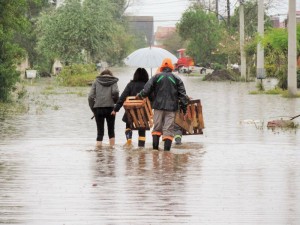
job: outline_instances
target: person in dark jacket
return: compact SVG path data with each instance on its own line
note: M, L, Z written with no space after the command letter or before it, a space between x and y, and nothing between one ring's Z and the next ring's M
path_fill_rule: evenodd
M174 135L174 126L175 114L178 109L178 102L181 102L180 106L185 115L187 109L188 99L184 85L181 79L176 75L172 73L174 67L170 58L164 59L160 68L160 72L154 76L146 83L144 88L137 96L137 98L141 97L143 98L153 94L153 98L152 107L154 110L154 127L152 131L153 143L153 149L158 149L159 145L159 140L161 135L163 136L164 146L164 151L169 151L171 148L172 142Z
M108 133L110 146L114 146L115 142L115 116L111 114L113 110L114 105L117 101L119 97L119 91L117 83L119 78L114 77L110 70L107 69L100 73L100 74L93 83L88 97L89 106L94 114L97 126L97 141L96 146L101 147L103 139L104 133L104 122L106 119L108 129Z
M147 71L143 68L138 68L135 72L133 76L133 80L130 81L125 88L114 108L113 112L111 113L114 115L119 111L128 96L136 96L144 87L144 86L149 79L149 77ZM132 144L132 130L130 126L130 124L127 117L125 113L122 119L126 124L126 128L125 133L127 141L126 145L129 146ZM143 129L139 129L138 132L139 137L138 140L138 145L139 147L143 147L145 146L146 136L146 131Z

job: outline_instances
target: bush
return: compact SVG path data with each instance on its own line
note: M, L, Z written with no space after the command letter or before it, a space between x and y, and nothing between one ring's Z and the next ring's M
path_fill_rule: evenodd
M95 65L93 64L74 64L69 66L65 66L59 74L57 78L58 82L60 85L69 86L85 86L87 85L94 80L97 75L97 71L95 71Z
M282 71L281 70L278 74L278 85L277 85L278 87L284 89L285 91L288 87L287 81L288 77L287 73ZM298 70L297 73L297 88L300 88L300 70Z

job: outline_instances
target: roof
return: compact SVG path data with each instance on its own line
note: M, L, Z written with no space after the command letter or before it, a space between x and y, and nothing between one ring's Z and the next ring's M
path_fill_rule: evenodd
M167 39L169 37L174 33L175 33L176 29L175 27L162 27L160 25L157 29L157 31L155 33L155 40L160 40Z

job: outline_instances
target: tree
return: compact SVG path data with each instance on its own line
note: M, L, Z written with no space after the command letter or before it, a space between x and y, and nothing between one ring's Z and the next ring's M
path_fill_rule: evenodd
M212 63L214 56L212 53L217 49L221 36L222 29L214 13L206 12L201 6L195 5L187 10L182 16L180 21L177 25L177 29L180 35L183 40L188 42L187 48L187 52L196 62L205 63Z
M267 76L272 77L276 77L279 81L278 85L280 88L287 89L287 73L288 51L288 33L286 29L276 28L269 28L265 33L264 38L258 37L248 44L247 48L247 54L252 57L255 53L256 46L258 41L261 41L264 47L265 51L265 64L266 72ZM297 27L297 48L299 53L300 47L300 24ZM300 81L300 77L298 74L298 84Z
M38 53L36 49L37 35L38 35L35 31L37 19L41 11L46 9L51 6L48 0L38 0L40 1L32 0L28 0L26 17L28 21L26 28L22 32L18 32L15 36L15 40L22 48L26 50L26 56L27 56L30 68L38 69L39 72L50 72L52 66L49 60L42 55Z
M177 54L177 50L181 48L185 48L186 47L186 43L182 40L177 31L167 39L163 42L163 46L165 46L166 50L167 50L173 53L173 54Z
M15 35L19 32L25 31L26 26L28 26L28 21L26 17L28 1L24 0L20 0L16 1L12 0L6 0L4 1L0 1L0 101L5 101L9 100L10 93L16 82L18 81L20 73L16 71L16 66L24 56L25 52L15 41Z
M244 4L245 27L245 36L248 37L253 37L256 35L257 31L258 19L257 20L258 12L258 5L256 0L255 1L251 0L253 1L245 1ZM230 28L233 33L239 31L239 8L234 9L234 14L231 18L231 24ZM265 23L264 25L265 29L266 29L272 26L271 24L270 17L268 17L265 12Z
M38 50L52 57L56 57L66 62L76 63L77 62L82 62L88 59L88 61L94 61L100 58L109 61L114 61L111 57L120 58L123 53L122 48L125 44L122 40L129 36L125 32L122 22L116 15L120 15L120 13L115 12L120 9L115 7L115 1L103 0L86 0L82 2L79 0L67 0L64 5L55 10L49 11L41 16L38 24L38 28L40 35L38 42Z

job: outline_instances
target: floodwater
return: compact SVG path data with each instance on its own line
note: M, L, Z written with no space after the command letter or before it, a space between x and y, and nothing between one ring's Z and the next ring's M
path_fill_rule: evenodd
M124 149L125 137L124 133L125 125L121 120L124 110L119 111L116 120L116 148L110 149L107 144L101 149L95 150L96 125L88 106L87 95L89 88L69 88L47 87L49 81L39 81L40 85L27 86L30 94L28 103L29 111L25 115L10 117L0 123L0 224L68 225L99 224L268 224L300 224L300 131L296 129L266 129L267 122L282 116L294 116L300 113L300 99L289 99L274 95L250 95L249 91L255 90L255 83L230 83L204 82L198 77L190 77L182 76L189 96L202 101L205 126L203 135L184 136L182 146L173 146L171 152L155 151L151 150L151 137L148 131L146 149L137 149L137 134L134 132L133 149ZM112 70L120 80L119 87L122 91L133 73L133 69ZM268 86L272 82L265 81ZM104 142L109 143L106 136ZM294 122L300 122L298 117Z

